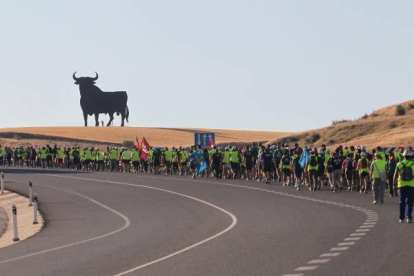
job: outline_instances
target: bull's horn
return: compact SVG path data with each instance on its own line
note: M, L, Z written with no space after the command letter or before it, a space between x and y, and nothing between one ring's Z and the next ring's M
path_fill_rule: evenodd
M76 82L78 79L78 77L77 79L75 75L76 73L75 71L73 74L73 78Z
M97 77L99 77L97 72L95 72L96 76L96 77L92 79L95 81L99 78Z

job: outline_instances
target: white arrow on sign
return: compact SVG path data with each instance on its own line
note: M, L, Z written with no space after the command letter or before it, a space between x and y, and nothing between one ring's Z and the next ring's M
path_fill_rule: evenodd
M203 145L206 145L207 143L207 136L205 133L203 136Z
M200 141L201 135L202 134L198 134L198 145L202 144L201 143L201 139Z

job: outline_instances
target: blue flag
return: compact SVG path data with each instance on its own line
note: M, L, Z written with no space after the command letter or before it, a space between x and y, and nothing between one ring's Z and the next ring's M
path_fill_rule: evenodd
M302 168L305 168L306 164L310 161L309 153L308 153L307 149L303 149L303 151L300 159L299 162Z
M205 160L201 151L202 150L198 150L190 155L190 162L194 164L195 164L197 172L200 173L204 171L208 167L207 164L206 160Z

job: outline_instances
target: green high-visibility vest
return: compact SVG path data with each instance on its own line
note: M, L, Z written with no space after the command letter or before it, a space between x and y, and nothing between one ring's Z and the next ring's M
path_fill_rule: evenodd
M377 159L373 162L372 167L372 178L376 179L381 178L381 175L385 176L386 174L386 161L385 161L381 159Z

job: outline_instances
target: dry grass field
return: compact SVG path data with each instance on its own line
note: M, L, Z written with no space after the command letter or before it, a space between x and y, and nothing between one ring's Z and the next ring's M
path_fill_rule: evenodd
M297 133L290 133L255 131L223 130L211 129L186 129L131 127L46 127L8 128L0 129L0 144L17 145L30 145L34 142L37 145L53 144L66 145L81 145L90 146L114 144L121 144L126 140L135 140L136 135L139 139L145 137L152 146L188 146L194 143L194 132L216 132L216 143L222 144L231 143L253 142L278 143L287 142L291 144L297 142L301 145L312 145L319 146L324 143L332 147L339 145L364 145L370 148L380 145L385 147L400 146L414 146L414 101L409 101L396 105L386 107L365 115L356 120L344 120L335 122L330 126L324 128ZM400 105L400 114L396 111Z
M367 114L356 120L345 120L333 123L331 126L315 130L313 130L287 135L283 137L272 140L268 143L288 142L292 143L297 142L302 145L312 145L319 146L324 143L332 147L340 145L363 145L369 148L373 148L377 146L389 147L400 146L414 146L414 101L410 101L390 106L377 110L370 114ZM406 115L401 114L397 115L397 106L401 106Z
M155 128L133 127L50 127L29 127L27 128L6 128L0 129L0 143L12 145L23 145L35 143L35 145L53 144L68 145L78 144L87 145L104 145L113 143L120 144L127 140L135 140L136 135L140 140L143 136L152 146L187 146L194 143L194 132L214 132L216 135L216 143L258 142L265 142L286 135L287 133L256 131L223 130L211 129L177 129Z

